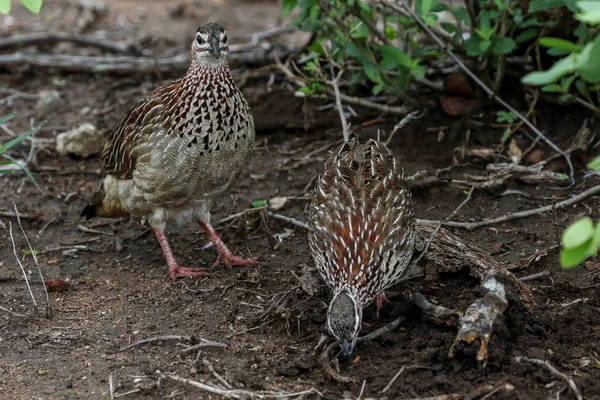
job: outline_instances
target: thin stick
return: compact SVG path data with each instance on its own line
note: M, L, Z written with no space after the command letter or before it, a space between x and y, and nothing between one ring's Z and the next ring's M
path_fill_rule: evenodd
M28 238L22 226L18 210L16 205L13 200L13 204L18 224L22 232L22 233L26 240L30 250L31 254L38 269L38 271L44 290L48 308L46 311L51 313L51 308L50 301L43 274L37 258L36 251L34 251Z
M357 398L357 400L360 400L361 399L364 392L365 387L366 383L366 379L364 379L362 384L361 389Z
M58 42L63 42L67 41L87 46L91 46L114 53L127 53L131 51L125 47L119 46L109 41L100 40L90 37L60 33L32 33L34 34L22 35L17 35L6 39L0 40L0 49L4 50L5 49Z
M182 353L186 353L197 350L197 349L205 347L219 347L223 348L228 347L226 344L201 338L200 340L201 342L197 344L187 347L180 352Z
M215 377L217 379L228 389L232 389L232 386L222 377L216 372L210 361L205 358L201 361L203 361L203 363Z
M320 392L313 388L302 391L289 393L283 392L261 391L255 392L239 389L223 389L200 382L174 375L165 375L160 371L156 371L156 374L163 379L167 378L179 382L192 386L205 391L229 398L239 399L246 398L257 398L261 399L266 398L283 398L300 396L308 394L316 394L323 398L323 396Z
M481 227L517 219L528 217L550 211L555 210L562 209L579 202L590 196L600 193L600 184L587 190L569 199L547 206L515 213L510 213L504 216L475 222L456 222L454 221L442 222L442 225L446 226L471 230ZM424 224L431 225L439 223L440 221L419 219L416 222Z
M336 106L338 111L342 126L342 130L344 141L345 142L349 141L350 137L348 123L345 115L343 109L343 107L340 96L340 91L338 85L338 80L343 70L340 70L340 74L337 76L334 75L333 67L331 67L331 74L332 78L331 82L333 86L334 90Z
M391 322L383 327L376 330L364 336L362 336L357 339L357 344L365 341L370 341L384 334L392 331L397 328L405 321L404 317L400 316L395 320Z
M29 315L21 314L17 313L12 311L8 309L3 307L4 306L0 306L0 310L4 311L18 317L26 317Z
M550 276L550 271L546 270L545 270L538 273L526 276L525 276L518 279L522 282L525 282L535 280L544 277Z
M288 222L294 225L305 229L309 229L308 224L290 217L285 216L280 214L273 213L269 211L266 214L273 218Z
M385 143L386 146L388 146L395 133L401 129L409 122L412 120L421 118L425 113L426 112L424 112L419 115L420 111L418 110L412 112L408 114L398 123L394 126L393 130L388 138Z
M547 361L520 356L514 358L519 362L529 362L533 364L541 366L545 368L553 374L561 379L567 383L570 388L576 396L577 400L583 400L582 395L577 386L571 377L559 371Z
M113 375L111 374L109 374L109 387L110 399L113 400L114 400L115 396L114 389Z
M25 269L18 256L12 230L12 224L10 220L9 223L9 233L10 235L13 248L14 255L18 263L21 268L24 278L35 308L37 308L37 303L32 291Z
M556 152L563 156L568 164L570 173L569 174L572 184L575 184L574 172L574 168L569 155L555 144L542 133L525 117L515 109L499 97L474 74L452 51L422 20L404 0L398 0L416 21L423 30L451 57L467 75L477 83L487 95L513 113L538 136ZM378 0L381 4L398 12L402 10L400 7L385 0Z
M471 199L474 190L473 186L468 193L467 197L455 210L442 221L440 221L430 235L426 244L423 250L414 262L413 265L417 265L421 259L427 252L433 240L437 234L443 223L451 218Z
M382 394L389 390L393 384L404 371L406 368L406 366L402 366L400 369L394 376L390 381L381 391Z
M142 339L126 346L121 348L120 351L124 351L141 345L153 342L162 341L182 341L189 342L193 341L191 336L169 335L161 336Z

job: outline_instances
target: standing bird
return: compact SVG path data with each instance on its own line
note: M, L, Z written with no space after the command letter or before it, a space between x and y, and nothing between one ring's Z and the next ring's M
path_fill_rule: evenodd
M372 140L361 145L354 138L341 146L326 162L316 187L309 212L309 242L312 255L320 274L333 291L333 297L328 309L327 320L329 331L339 341L345 357L352 354L362 324L362 309L376 298L379 311L384 290L407 277L415 240L414 211L411 195L406 183L402 169L388 148L382 143Z
M255 264L257 260L237 257L227 248L210 223L210 207L212 199L222 194L247 164L253 149L255 133L254 122L249 106L234 81L227 59L229 48L226 32L221 24L208 22L198 28L191 47L191 63L185 75L180 79L161 86L130 109L113 130L104 148L102 159L106 173L98 191L82 213L87 219L94 217L115 217L130 215L147 218L159 242L168 265L170 278L203 276L204 271L197 268L183 268L177 264L164 232L167 221L190 220L193 216L206 232L219 253L215 266L222 262L227 266Z

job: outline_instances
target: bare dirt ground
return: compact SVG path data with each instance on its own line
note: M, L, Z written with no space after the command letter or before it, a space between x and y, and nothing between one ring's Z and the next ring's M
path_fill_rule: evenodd
M311 186L328 152L341 138L336 110L318 111L328 101L308 101L295 97L279 76L268 86L269 73L245 80L243 89L253 108L257 129L256 152L247 170L213 209L213 219L224 239L236 253L261 256L260 267L212 268L216 256L201 228L193 224L167 227L173 250L182 265L207 268L208 279L171 281L156 238L137 219L79 221L78 215L97 186L102 175L100 157L81 160L58 156L52 143L40 142L31 170L45 193L41 194L23 175L0 176L0 306L22 315L31 309L31 298L14 255L8 227L13 226L17 254L24 260L37 301L45 305L42 286L15 218L7 216L15 203L24 217L23 226L38 256L45 278L59 277L71 283L69 291L50 293L53 315L16 316L0 309L0 399L67 399L110 398L110 382L116 395L125 398L219 398L192 386L159 377L155 371L219 385L208 364L234 388L293 392L315 388L326 398L419 398L456 393L453 398L526 399L576 399L564 381L539 366L515 361L517 355L545 360L572 377L586 399L600 399L600 264L596 261L566 272L558 264L560 234L569 223L585 214L598 220L600 200L592 197L570 208L474 230L451 230L464 241L478 245L521 277L548 270L549 276L529 282L538 306L527 310L516 297L495 328L486 369L481 367L469 352L447 357L456 331L430 324L406 299L417 290L442 305L465 307L481 295L477 281L465 272L441 274L431 279L416 278L396 287L378 320L372 309L366 311L367 333L404 314L406 322L397 330L357 347L358 360L341 365L341 373L355 379L354 384L330 381L317 362L319 337L323 334L328 297L326 290L311 296L302 290L298 279L305 265L312 266L304 229L251 211L221 224L220 220L249 208L252 201L284 196L290 200L278 213L306 222ZM58 90L61 101L36 137L48 139L83 122L91 122L107 133L131 104L161 82L155 75L62 74L57 71L18 67L0 70L0 86L34 94L42 90ZM123 27L135 26L156 38L155 49L160 55L175 46L187 46L196 25L209 18L225 22L233 36L262 30L277 24L276 2L119 2L108 2L108 13L90 29L134 36ZM435 94L427 93L417 98L428 110L426 117L400 131L389 144L409 175L421 170L434 171L453 165L454 147L493 146L504 128L494 126L496 106L485 105L471 118L449 118L439 108ZM555 203L600 183L598 177L577 176L578 185L566 190L509 180L501 188L477 191L454 219L473 221ZM80 16L71 1L48 2L41 17L16 10L2 29L3 35L41 30L68 31ZM465 199L465 187L444 183L414 190L419 218L444 219ZM580 109L539 105L536 123L565 149L587 117ZM1 106L0 117L14 110L18 115L0 131L4 143L10 132L22 133L48 116L35 110L36 99L20 98ZM390 131L397 119L357 107L358 116L350 121L361 140L376 136L378 128ZM186 353L183 339L150 343L122 351L123 347L142 339L167 335L193 336L227 344L226 348L206 347ZM483 173L486 162L468 157L466 166L454 168L448 176L458 179ZM494 388L509 384L515 389L469 395L486 384ZM25 141L10 154L27 156L32 142ZM593 154L576 153L575 166L581 169ZM385 394L380 392L403 366L408 367ZM549 168L566 172L565 164L557 159ZM532 142L524 135L517 141L523 150ZM548 248L539 258L527 263L529 257ZM540 146L544 158L553 155L548 148ZM78 224L96 230L83 233ZM523 101L516 90L512 102ZM127 25L117 15L127 15ZM236 69L237 77L248 71ZM271 240L279 234L282 242Z

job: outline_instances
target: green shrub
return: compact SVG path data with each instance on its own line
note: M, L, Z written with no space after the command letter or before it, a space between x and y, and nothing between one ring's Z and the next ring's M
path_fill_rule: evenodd
M20 0L24 7L33 13L38 14L41 10L43 0ZM0 14L8 14L11 9L11 0L0 0Z

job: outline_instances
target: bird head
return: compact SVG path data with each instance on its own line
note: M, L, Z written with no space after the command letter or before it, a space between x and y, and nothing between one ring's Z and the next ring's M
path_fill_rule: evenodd
M195 38L192 45L192 55L195 60L203 64L214 65L220 64L226 60L229 52L229 48L228 39L224 27L218 23L208 22L201 25L197 30Z
M333 298L328 309L327 320L329 330L332 335L337 339L341 346L343 355L347 357L351 356L353 352L361 325L362 317L362 310L353 294L348 291L342 291Z

